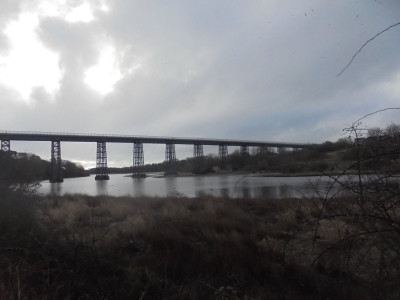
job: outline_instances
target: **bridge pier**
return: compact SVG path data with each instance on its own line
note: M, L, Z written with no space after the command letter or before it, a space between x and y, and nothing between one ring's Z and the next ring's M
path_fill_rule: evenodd
M202 170L204 157L203 146L202 144L194 144L194 148L193 153L194 160L193 173L201 173Z
M97 146L96 167L96 173L95 180L109 180L108 170L107 163L107 159L106 142L97 142Z
M133 160L133 173L132 177L135 178L145 178L146 176L145 172L144 171L144 158L143 147L143 143L139 142L133 144L134 151Z
M219 152L220 164L220 168L221 170L225 170L227 169L228 151L227 145L219 145Z
M242 167L245 168L248 166L249 162L249 147L245 145L241 145L243 146L240 146L240 150L242 161Z
M264 146L260 146L259 149L259 154L264 155L266 155L269 151L268 152L268 147Z
M167 171L166 169L165 175L172 175L177 174L176 169L176 159L175 144L171 144L167 143L166 145L165 160L167 167Z
M59 140L55 141L51 141L51 173L50 182L53 183L63 182L62 171L61 147L61 144Z
M1 140L1 150L7 152L11 150L10 140Z

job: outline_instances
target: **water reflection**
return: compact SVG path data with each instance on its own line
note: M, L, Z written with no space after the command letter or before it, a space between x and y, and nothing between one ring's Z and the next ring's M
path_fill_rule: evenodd
M194 176L193 179L193 184L196 188L195 193L195 197L198 198L202 197L206 195L206 193L204 189L204 177L202 176Z
M222 188L220 191L220 196L226 198L226 197L230 197L230 189L228 188Z
M262 197L269 198L300 198L304 196L312 196L315 192L315 185L318 181L318 187L323 188L327 183L330 178L322 177L265 177L246 175L231 175L227 174L221 175L176 177L150 176L146 178L137 178L133 179L121 174L112 174L109 181L95 181L93 176L80 178L65 179L63 183L57 183L51 184L47 181L44 181L38 192L44 194L55 194L60 195L77 193L91 195L101 195L124 196L128 195L136 197L200 197L207 195L225 197L248 198L258 198Z
M145 178L133 178L133 196L138 197L146 196L145 195Z
M260 187L256 187L255 190L255 197L260 197L264 196L272 198L278 198L279 192L279 191L278 187L274 186L264 186Z
M280 197L283 198L288 198L292 197L292 196L295 192L294 188L286 185L283 185L279 187Z
M225 186L226 186L228 182L229 176L225 175L220 175L219 177L218 175L220 185Z
M204 177L202 176L194 176L193 179L194 184L198 187L201 188L204 186Z
M62 183L50 183L50 194L59 195L61 194L62 190Z
M96 187L97 195L108 195L108 180L96 180Z
M245 180L242 181L241 188L241 193L243 198L251 198L251 191L249 185L249 183L246 178Z
M285 185L278 185L276 186L270 186L256 187L254 191L255 193L255 197L277 198L289 198L298 197L302 195L303 195L303 193L295 189L294 187Z
M165 177L165 184L166 192L166 196L171 197L179 196L179 194L177 191L177 177L170 176L172 177Z
M249 187L242 187L241 192L243 198L251 198L251 191Z

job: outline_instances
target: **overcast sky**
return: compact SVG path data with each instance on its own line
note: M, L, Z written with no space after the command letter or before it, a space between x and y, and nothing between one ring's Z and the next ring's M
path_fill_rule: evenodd
M392 28L368 44L341 76L337 75L363 43L385 28L400 21L400 0L337 0L245 1L227 0L175 1L149 0L137 1L115 0L0 0L0 130L127 134L134 135L203 137L292 142L320 142L342 138L342 130L363 115L383 108L400 106L400 25ZM62 143L62 158L80 162L86 166L94 166L96 144ZM109 166L132 165L132 145L108 145ZM48 159L50 155L50 143L28 142L11 142L12 150L31 152ZM390 111L365 119L365 126L385 126L391 123L400 123L400 112ZM145 145L145 162L164 160L164 147ZM187 146L177 146L177 158L189 157L193 150ZM217 154L218 150L211 147L205 150Z

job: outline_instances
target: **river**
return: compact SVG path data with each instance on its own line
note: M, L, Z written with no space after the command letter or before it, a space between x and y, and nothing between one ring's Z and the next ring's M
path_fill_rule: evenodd
M300 198L304 196L308 197L314 195L317 184L320 188L328 182L328 177L321 177L317 176L309 177L265 177L254 174L241 175L233 174L194 176L188 176L166 177L159 173L150 173L147 178L139 179L134 179L125 174L110 174L110 181L95 181L94 176L65 179L63 183L50 183L47 181L43 181L38 191L41 194L55 194L59 195L72 194L103 195L117 196L150 197L196 197L207 195L237 198L258 198L262 197L275 198Z

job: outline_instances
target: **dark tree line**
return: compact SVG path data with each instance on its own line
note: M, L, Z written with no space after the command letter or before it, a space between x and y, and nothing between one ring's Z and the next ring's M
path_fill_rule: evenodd
M37 155L26 153L18 153L13 151L5 152L0 150L0 181L4 183L8 183L12 184L16 182L24 183L49 179L51 174L51 162L42 159ZM62 161L62 173L64 178L87 176L88 172L83 167L69 161Z

